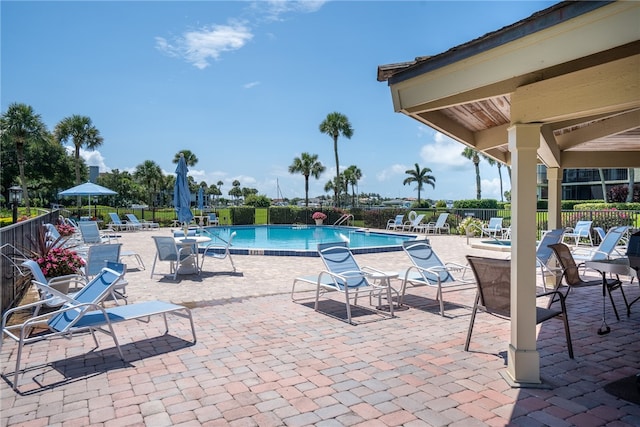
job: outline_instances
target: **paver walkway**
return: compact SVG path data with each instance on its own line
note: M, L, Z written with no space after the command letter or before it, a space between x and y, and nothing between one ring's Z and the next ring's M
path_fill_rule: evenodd
M148 278L155 253L151 235L170 233L165 229L122 234L123 250L134 250L142 256L148 270L130 269L127 273L130 302L159 299L192 306L198 341L192 346L186 320L176 318L169 335L163 335L163 325L159 317L148 323L132 322L116 325L127 362L120 361L109 337L98 336L102 346L94 351L90 335L28 345L23 358L30 371L20 379L22 394L16 394L5 381L0 381L2 426L80 425L107 426L216 426L398 425L413 426L573 426L640 426L640 406L611 396L603 390L605 384L640 371L640 305L634 306L630 317L616 321L609 305L607 321L612 333L602 336L595 334L601 323L602 297L596 288L573 290L568 300L575 359L568 359L561 320L545 322L540 328L538 343L542 377L549 389L511 389L502 377L509 338L509 322L479 313L469 353L463 351L474 293L470 287L446 294L446 317L439 316L433 289L416 287L408 290L407 307L396 311L397 318L387 319L363 310L353 310L355 326L344 323L344 306L336 296L322 301L319 313L308 300L292 302L289 294L294 276L313 274L323 268L319 258L247 256L233 256L239 273L231 275L228 260L207 260L202 276L181 276L177 282L160 277ZM430 239L441 259L462 262L466 253L504 258L506 254L468 248L465 237L437 236ZM403 252L355 255L361 266L370 265L385 270L398 270L409 264ZM3 371L11 371L16 345L6 341L0 359ZM637 283L625 285L629 297L640 296L640 288ZM163 263L156 268L167 273L169 267ZM623 305L616 294L619 309Z

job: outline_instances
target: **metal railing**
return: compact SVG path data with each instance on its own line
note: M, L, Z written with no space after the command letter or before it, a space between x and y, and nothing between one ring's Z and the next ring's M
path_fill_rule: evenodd
M30 284L30 276L22 275L20 271L16 269L15 264L6 260L9 259L19 261L20 254L16 254L14 248L21 252L27 254L31 252L33 248L31 239L38 235L38 227L46 223L56 224L59 216L58 210L46 213L35 218L4 227L0 228L0 236L2 256L0 256L1 264L0 300L2 313L9 308L18 304L24 295Z

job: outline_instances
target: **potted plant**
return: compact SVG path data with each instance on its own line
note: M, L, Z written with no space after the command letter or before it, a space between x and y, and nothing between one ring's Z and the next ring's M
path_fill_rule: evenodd
M68 281L57 281L56 289L64 293L68 292L70 281L77 281L78 275L82 275L82 268L86 262L71 248L60 246L64 239L62 235L54 241L49 240L47 236L47 230L45 226L41 226L35 239L30 238L32 246L30 251L31 257L38 265L47 279L58 278L65 276L70 276Z
M74 251L68 248L60 247L55 247L48 250L47 253L42 256L35 259L45 276L45 277L50 278L71 275L81 274L85 261Z
M66 237L72 236L75 232L76 231L74 227L70 225L64 224L59 224L55 226L61 236Z
M316 225L322 225L324 220L327 218L327 215L322 212L317 211L312 214L312 219L314 219L316 223Z

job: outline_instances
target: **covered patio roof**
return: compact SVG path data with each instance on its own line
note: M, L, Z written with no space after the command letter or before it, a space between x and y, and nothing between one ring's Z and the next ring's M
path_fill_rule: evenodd
M640 167L640 18L640 2L561 2L518 22L438 54L396 64L378 66L378 81L389 81L394 109L462 143L512 167L512 235L511 302L512 324L507 373L514 386L524 386L541 384L535 333L535 256L536 164L546 165L549 184L549 229L560 228L561 171L566 168L623 168Z
M575 168L586 167L640 167L640 43L639 39L640 5L636 2L562 2L518 22L436 55L419 57L413 61L378 66L378 81L388 81L391 90L394 109L506 164L511 163L507 134L507 130L512 123L541 123L541 143L538 153L539 161L549 167Z

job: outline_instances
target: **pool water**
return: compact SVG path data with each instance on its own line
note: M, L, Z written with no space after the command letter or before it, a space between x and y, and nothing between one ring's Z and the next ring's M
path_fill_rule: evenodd
M328 226L286 225L260 225L258 226L205 227L206 233L217 236L226 241L232 232L236 232L230 251L233 254L261 255L304 256L317 256L317 244L322 243L346 241L353 253L365 253L395 251L402 250L401 246L403 241L415 239L416 235L382 233L354 227Z

